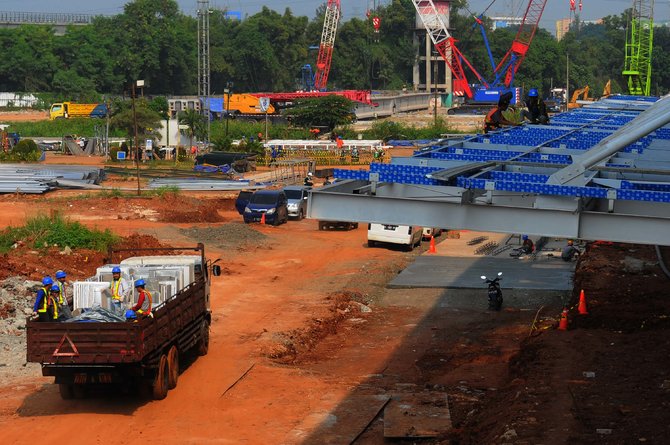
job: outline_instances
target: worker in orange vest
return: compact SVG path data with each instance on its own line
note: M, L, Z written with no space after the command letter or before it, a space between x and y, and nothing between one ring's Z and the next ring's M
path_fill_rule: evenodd
M505 118L502 113L508 109L513 96L511 92L507 92L500 96L497 106L489 111L485 118L484 127L484 133L501 128L503 126L517 126L518 124L510 121Z

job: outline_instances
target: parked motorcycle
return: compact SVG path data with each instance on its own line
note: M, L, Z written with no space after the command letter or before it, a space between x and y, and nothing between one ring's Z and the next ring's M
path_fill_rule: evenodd
M496 278L492 279L487 279L487 277L482 275L481 278L488 286L488 309L493 310L500 311L502 306L503 300L502 292L499 281L502 279L502 272L499 272Z

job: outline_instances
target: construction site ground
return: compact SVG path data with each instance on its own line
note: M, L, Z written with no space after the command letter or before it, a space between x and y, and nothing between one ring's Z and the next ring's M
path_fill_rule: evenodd
M17 248L0 257L0 421L0 444L46 443L195 444L205 443L256 444L597 444L668 443L670 398L668 278L661 272L653 247L590 242L576 269L574 289L548 299L541 291L525 291L522 300L505 288L506 304L501 312L487 312L486 289L388 288L388 284L420 256L430 256L427 242L413 252L383 247L367 248L366 225L350 231L319 231L315 220L290 221L278 227L243 224L233 205L234 194L182 193L161 198L103 198L66 191L40 196L1 195L0 227L21 224L28 216L55 211L91 227L111 230L124 237L125 246L190 245L203 241L210 257L222 259L223 275L212 282L213 319L209 354L184 367L177 386L164 401L151 401L116 389L65 402L50 378L42 377L38 364L25 363L25 309L32 305L33 294L24 280L36 280L58 269L65 269L73 280L90 276L104 255L81 248L69 254L63 246L52 246L45 252L17 239ZM472 258L477 247L466 242L482 234L450 231L437 238L436 250ZM556 330L563 302L570 304L568 331ZM589 315L577 315L578 290L585 289Z

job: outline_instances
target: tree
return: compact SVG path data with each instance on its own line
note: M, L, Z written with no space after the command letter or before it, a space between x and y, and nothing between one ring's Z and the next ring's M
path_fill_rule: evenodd
M158 113L150 109L146 100L141 98L135 100L135 112L137 124L137 132L139 140L148 139L152 139L158 136L158 132L156 130L162 128L161 117ZM112 128L124 130L130 139L134 139L135 131L135 120L133 114L132 107L126 102L116 102L112 109L112 116L110 124ZM139 141L136 141L135 147L139 146Z
M353 102L345 97L334 95L330 95L324 97L301 100L290 111L291 118L295 124L303 127L324 126L328 128L328 131L332 131L336 126L350 124L353 120L355 115L353 112Z
M187 130L179 130L184 134L188 135L190 144L192 147L194 139L203 139L206 134L206 117L195 110L189 109L179 115L179 124L187 126Z

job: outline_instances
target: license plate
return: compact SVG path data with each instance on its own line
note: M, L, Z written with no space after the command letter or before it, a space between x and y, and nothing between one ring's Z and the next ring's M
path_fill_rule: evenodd
M395 231L396 230L398 226L396 225L384 225L384 229L387 230Z

